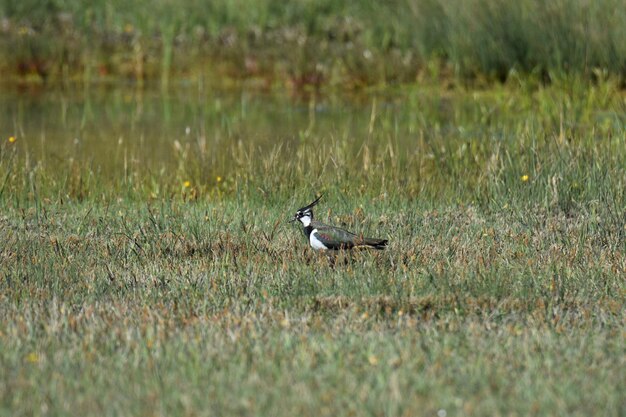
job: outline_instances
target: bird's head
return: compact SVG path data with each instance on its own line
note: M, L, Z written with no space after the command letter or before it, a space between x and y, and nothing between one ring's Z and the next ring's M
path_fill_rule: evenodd
M313 213L312 208L318 203L322 196L320 195L317 199L308 205L297 210L294 216L291 220L292 222L297 220L301 222L305 227L309 226L313 218Z

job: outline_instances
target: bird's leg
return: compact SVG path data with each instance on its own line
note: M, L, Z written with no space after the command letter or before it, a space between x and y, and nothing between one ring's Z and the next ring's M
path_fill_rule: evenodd
M327 251L326 255L329 265L332 268L330 269L334 269L335 266L336 256L334 253L328 252Z

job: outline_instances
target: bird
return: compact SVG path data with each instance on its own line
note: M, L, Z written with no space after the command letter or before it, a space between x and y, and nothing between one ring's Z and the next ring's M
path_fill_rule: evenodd
M298 221L302 224L304 233L308 239L311 247L316 250L333 250L356 249L384 249L388 243L388 239L368 238L353 233L343 229L322 223L318 221L314 220L313 207L317 205L322 196L320 195L317 199L308 205L297 210L290 222Z

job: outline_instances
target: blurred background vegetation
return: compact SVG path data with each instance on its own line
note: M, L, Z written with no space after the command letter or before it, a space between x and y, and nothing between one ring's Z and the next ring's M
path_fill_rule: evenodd
M623 0L558 0L547 2L540 0L396 0L381 2L339 0L259 1L229 0L200 1L140 0L131 2L120 0L73 1L69 0L1 0L0 6L0 69L4 80L61 80L128 79L136 81L158 80L166 84L172 77L194 80L253 80L261 86L321 87L326 86L349 88L420 80L469 83L477 85L523 77L547 84L557 78L573 76L591 80L609 77L616 78L623 89L626 76L626 8Z

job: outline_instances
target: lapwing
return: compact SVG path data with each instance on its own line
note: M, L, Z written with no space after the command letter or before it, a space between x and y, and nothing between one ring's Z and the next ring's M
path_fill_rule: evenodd
M291 222L298 220L302 224L304 233L307 237L312 248L318 250L337 250L359 248L363 248L384 249L389 241L385 239L367 238L337 227L327 225L315 220L312 209L321 200L321 196L310 204L297 210Z

